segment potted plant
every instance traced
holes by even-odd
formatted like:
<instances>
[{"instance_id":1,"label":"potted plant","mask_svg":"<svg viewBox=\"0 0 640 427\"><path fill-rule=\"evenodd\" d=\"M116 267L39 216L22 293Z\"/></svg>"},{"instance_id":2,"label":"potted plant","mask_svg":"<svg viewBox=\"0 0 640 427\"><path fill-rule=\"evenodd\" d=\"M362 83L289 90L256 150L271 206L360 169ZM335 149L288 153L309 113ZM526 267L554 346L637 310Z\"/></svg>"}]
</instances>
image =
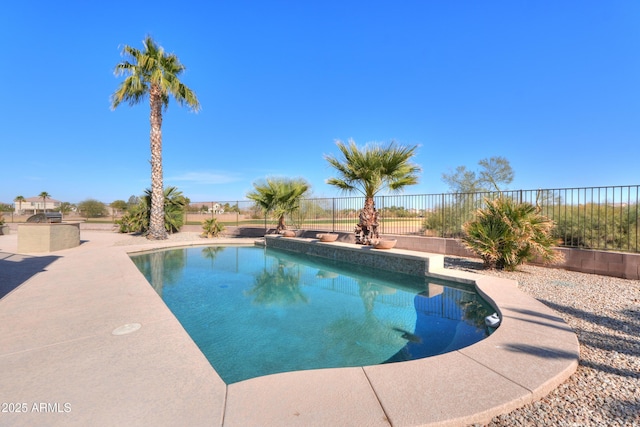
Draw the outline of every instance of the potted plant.
<instances>
[{"instance_id":1,"label":"potted plant","mask_svg":"<svg viewBox=\"0 0 640 427\"><path fill-rule=\"evenodd\" d=\"M375 249L391 249L396 246L397 241L396 239L378 239L372 241Z\"/></svg>"},{"instance_id":2,"label":"potted plant","mask_svg":"<svg viewBox=\"0 0 640 427\"><path fill-rule=\"evenodd\" d=\"M317 234L316 236L320 241L321 242L332 242L336 241L339 235L336 233L325 233L323 234Z\"/></svg>"}]
</instances>

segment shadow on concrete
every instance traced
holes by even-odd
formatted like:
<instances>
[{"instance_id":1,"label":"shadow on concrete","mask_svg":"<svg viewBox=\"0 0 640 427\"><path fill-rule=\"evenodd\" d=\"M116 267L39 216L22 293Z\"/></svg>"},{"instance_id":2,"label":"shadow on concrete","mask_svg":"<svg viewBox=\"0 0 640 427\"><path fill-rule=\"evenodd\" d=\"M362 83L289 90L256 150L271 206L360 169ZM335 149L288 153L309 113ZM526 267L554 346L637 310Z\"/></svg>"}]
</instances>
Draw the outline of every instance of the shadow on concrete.
<instances>
[{"instance_id":1,"label":"shadow on concrete","mask_svg":"<svg viewBox=\"0 0 640 427\"><path fill-rule=\"evenodd\" d=\"M550 347L546 347L521 344L508 344L504 346L507 350L520 353L524 353L536 356L540 358L578 360L579 356L578 350L574 351L576 352L563 350Z\"/></svg>"},{"instance_id":2,"label":"shadow on concrete","mask_svg":"<svg viewBox=\"0 0 640 427\"><path fill-rule=\"evenodd\" d=\"M465 271L474 272L474 273L485 269L484 263L480 260L465 258L454 257L444 256L444 264L445 268L453 268Z\"/></svg>"},{"instance_id":3,"label":"shadow on concrete","mask_svg":"<svg viewBox=\"0 0 640 427\"><path fill-rule=\"evenodd\" d=\"M516 313L522 314L524 316L510 315L505 314L504 317L548 327L570 332L574 332L572 328L560 317L540 313L530 310L515 309L511 308L510 310Z\"/></svg>"},{"instance_id":4,"label":"shadow on concrete","mask_svg":"<svg viewBox=\"0 0 640 427\"><path fill-rule=\"evenodd\" d=\"M31 256L0 252L0 298L4 297L36 274L45 270L45 268L59 258L59 256Z\"/></svg>"}]
</instances>

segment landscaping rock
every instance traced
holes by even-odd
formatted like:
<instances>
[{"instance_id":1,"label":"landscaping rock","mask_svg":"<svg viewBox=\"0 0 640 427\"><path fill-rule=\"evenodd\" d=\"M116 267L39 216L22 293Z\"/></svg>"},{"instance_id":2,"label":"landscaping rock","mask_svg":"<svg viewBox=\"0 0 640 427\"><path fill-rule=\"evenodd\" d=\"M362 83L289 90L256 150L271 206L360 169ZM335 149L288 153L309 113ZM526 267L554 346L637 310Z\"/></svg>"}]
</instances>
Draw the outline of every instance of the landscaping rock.
<instances>
[{"instance_id":1,"label":"landscaping rock","mask_svg":"<svg viewBox=\"0 0 640 427\"><path fill-rule=\"evenodd\" d=\"M623 279L533 266L521 266L514 272L482 270L482 262L468 259L446 257L445 266L516 280L520 289L555 310L575 331L580 343L580 357L578 370L571 377L543 399L506 414L494 418L487 426L491 427L520 425L529 426L640 426L640 281Z\"/></svg>"}]
</instances>

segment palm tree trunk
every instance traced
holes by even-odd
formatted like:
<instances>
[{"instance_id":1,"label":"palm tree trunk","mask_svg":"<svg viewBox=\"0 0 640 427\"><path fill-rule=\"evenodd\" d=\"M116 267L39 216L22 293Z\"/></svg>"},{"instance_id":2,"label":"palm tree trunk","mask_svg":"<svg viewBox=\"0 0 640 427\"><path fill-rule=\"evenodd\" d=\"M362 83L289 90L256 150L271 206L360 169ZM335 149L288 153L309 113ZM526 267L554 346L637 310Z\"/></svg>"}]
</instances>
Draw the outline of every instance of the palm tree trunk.
<instances>
[{"instance_id":1,"label":"palm tree trunk","mask_svg":"<svg viewBox=\"0 0 640 427\"><path fill-rule=\"evenodd\" d=\"M368 196L365 200L365 204L359 215L359 221L358 227L360 231L356 236L356 243L365 244L371 244L371 239L377 239L379 235L377 230L378 226L378 214L375 205L374 199Z\"/></svg>"},{"instance_id":2,"label":"palm tree trunk","mask_svg":"<svg viewBox=\"0 0 640 427\"><path fill-rule=\"evenodd\" d=\"M284 230L286 229L285 220L285 215L281 215L279 218L278 223L277 230L276 228L277 233L279 233Z\"/></svg>"},{"instance_id":3,"label":"palm tree trunk","mask_svg":"<svg viewBox=\"0 0 640 427\"><path fill-rule=\"evenodd\" d=\"M163 294L164 280L164 262L165 252L157 252L149 254L150 268L151 284L154 289L161 298Z\"/></svg>"},{"instance_id":4,"label":"palm tree trunk","mask_svg":"<svg viewBox=\"0 0 640 427\"><path fill-rule=\"evenodd\" d=\"M152 85L150 92L150 99L151 113L150 118L151 130L150 134L151 150L151 200L149 230L147 237L152 240L162 240L167 238L166 231L164 225L164 201L163 178L162 155L162 134L161 130L162 120L162 100L160 92L157 87Z\"/></svg>"}]
</instances>

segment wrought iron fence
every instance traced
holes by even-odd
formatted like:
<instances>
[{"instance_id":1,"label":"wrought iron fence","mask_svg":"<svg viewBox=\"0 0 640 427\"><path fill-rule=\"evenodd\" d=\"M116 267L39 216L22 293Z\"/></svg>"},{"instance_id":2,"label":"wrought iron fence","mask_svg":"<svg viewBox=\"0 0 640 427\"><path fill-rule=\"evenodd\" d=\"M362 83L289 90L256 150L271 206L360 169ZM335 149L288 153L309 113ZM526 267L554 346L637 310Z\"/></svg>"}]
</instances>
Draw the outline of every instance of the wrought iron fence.
<instances>
[{"instance_id":1,"label":"wrought iron fence","mask_svg":"<svg viewBox=\"0 0 640 427\"><path fill-rule=\"evenodd\" d=\"M626 186L593 187L504 191L500 192L376 196L374 200L379 213L379 231L383 234L408 235L457 238L463 236L463 224L475 218L477 210L485 206L486 200L502 196L534 205L541 213L555 221L554 235L558 238L561 246L632 252L639 252L640 185ZM346 232L352 232L358 221L359 210L364 206L364 197L342 197L303 199L300 210L287 219L287 224L297 228ZM199 217L215 216L228 225L275 227L276 219L268 217L250 201L214 202L191 203L191 212L187 214L187 221L194 222Z\"/></svg>"}]
</instances>

